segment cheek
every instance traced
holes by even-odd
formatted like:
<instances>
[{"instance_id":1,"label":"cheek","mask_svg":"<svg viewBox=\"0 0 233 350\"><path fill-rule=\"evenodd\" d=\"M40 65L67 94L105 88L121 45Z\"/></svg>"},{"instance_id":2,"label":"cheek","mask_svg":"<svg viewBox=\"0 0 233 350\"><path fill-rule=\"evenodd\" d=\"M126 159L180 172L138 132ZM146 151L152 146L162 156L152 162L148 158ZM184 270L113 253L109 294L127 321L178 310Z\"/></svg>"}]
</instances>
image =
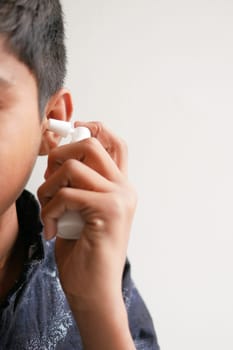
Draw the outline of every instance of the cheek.
<instances>
[{"instance_id":1,"label":"cheek","mask_svg":"<svg viewBox=\"0 0 233 350\"><path fill-rule=\"evenodd\" d=\"M0 162L1 166L0 177L1 194L0 199L0 215L16 200L24 188L29 178L37 156L40 143L40 140L37 138L29 135L25 135L25 138L15 138L10 140L12 140L10 144L3 144L0 140Z\"/></svg>"}]
</instances>

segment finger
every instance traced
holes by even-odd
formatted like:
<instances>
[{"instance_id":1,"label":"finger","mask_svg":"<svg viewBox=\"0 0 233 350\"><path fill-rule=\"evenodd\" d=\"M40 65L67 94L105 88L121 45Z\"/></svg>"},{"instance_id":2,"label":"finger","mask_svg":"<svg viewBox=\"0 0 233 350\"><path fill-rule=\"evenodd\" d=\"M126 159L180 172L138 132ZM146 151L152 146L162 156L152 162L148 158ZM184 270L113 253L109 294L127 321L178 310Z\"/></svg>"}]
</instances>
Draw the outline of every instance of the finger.
<instances>
[{"instance_id":1,"label":"finger","mask_svg":"<svg viewBox=\"0 0 233 350\"><path fill-rule=\"evenodd\" d=\"M74 159L70 159L65 161L61 167L49 177L46 181L38 190L38 197L41 204L43 207L62 187L69 187L83 189L91 191L100 192L107 192L111 190L113 186L112 182L108 180L95 171L84 164Z\"/></svg>"},{"instance_id":2,"label":"finger","mask_svg":"<svg viewBox=\"0 0 233 350\"><path fill-rule=\"evenodd\" d=\"M121 172L125 175L127 175L127 171L128 153L127 146L124 140L115 135L112 131L107 128L101 122L75 122L75 127L82 126L86 126L91 131L91 135L95 138L98 139L105 149L110 155L111 157L117 165Z\"/></svg>"},{"instance_id":3,"label":"finger","mask_svg":"<svg viewBox=\"0 0 233 350\"><path fill-rule=\"evenodd\" d=\"M41 218L44 225L44 231L46 239L51 239L56 235L57 231L57 222L60 217L67 211L78 211L84 219L87 225L91 220L92 231L99 230L101 229L101 225L104 225L104 221L99 218L95 217L96 218L91 217L91 208L101 207L105 207L107 201L103 201L104 194L95 192L76 189L66 188L61 188L56 194L41 210Z\"/></svg>"},{"instance_id":4,"label":"finger","mask_svg":"<svg viewBox=\"0 0 233 350\"><path fill-rule=\"evenodd\" d=\"M48 158L48 166L45 175L46 179L58 169L63 163L69 159L75 159L83 163L97 172L104 177L112 181L119 181L122 175L116 164L98 140L94 138L90 138L85 140L56 148L51 151Z\"/></svg>"}]
</instances>

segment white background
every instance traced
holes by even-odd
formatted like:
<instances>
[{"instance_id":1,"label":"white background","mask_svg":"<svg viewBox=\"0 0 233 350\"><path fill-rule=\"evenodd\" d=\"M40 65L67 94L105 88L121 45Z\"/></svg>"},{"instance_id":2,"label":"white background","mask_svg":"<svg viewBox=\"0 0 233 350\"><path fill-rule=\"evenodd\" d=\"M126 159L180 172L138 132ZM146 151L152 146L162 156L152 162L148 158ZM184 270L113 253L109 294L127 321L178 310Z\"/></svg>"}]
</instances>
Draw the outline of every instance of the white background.
<instances>
[{"instance_id":1,"label":"white background","mask_svg":"<svg viewBox=\"0 0 233 350\"><path fill-rule=\"evenodd\" d=\"M69 72L66 84L72 91L75 105L74 119L101 120L127 141L129 149L129 171L131 182L137 187L139 202L135 217L129 249L129 256L132 264L134 279L150 310L158 334L161 350L233 350L233 286L232 277L233 253L233 96L233 2L229 0L97 0L63 0L66 18ZM42 181L46 158L38 161L28 188L34 191Z\"/></svg>"}]
</instances>

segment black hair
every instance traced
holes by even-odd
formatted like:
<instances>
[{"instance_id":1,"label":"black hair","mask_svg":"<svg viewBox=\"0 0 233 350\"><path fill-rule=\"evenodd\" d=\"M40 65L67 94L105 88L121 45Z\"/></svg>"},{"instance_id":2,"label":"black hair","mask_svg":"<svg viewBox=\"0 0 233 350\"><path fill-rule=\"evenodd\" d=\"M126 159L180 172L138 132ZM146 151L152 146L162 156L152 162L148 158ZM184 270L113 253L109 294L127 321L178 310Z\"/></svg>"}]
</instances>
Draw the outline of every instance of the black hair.
<instances>
[{"instance_id":1,"label":"black hair","mask_svg":"<svg viewBox=\"0 0 233 350\"><path fill-rule=\"evenodd\" d=\"M49 98L61 88L64 83L66 72L66 51L64 41L64 25L62 8L59 0L0 0L0 32L6 39L6 48L28 67L35 77L37 82L38 90L38 105L41 116L42 115L46 104Z\"/></svg>"}]
</instances>

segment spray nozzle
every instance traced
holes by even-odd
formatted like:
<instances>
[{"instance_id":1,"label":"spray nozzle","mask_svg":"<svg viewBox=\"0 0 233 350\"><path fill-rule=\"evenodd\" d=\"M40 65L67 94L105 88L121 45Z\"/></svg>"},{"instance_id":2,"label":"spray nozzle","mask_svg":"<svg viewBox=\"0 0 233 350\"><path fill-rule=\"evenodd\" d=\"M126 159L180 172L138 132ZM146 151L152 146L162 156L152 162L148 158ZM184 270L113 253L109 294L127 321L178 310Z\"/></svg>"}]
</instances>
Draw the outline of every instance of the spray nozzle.
<instances>
[{"instance_id":1,"label":"spray nozzle","mask_svg":"<svg viewBox=\"0 0 233 350\"><path fill-rule=\"evenodd\" d=\"M74 128L71 123L71 122L64 121L50 118L48 121L48 130L52 131L63 137L67 137L67 136L71 135L72 139L72 142L75 142L83 140L88 138L92 136L91 135L90 131L87 127L81 126Z\"/></svg>"}]
</instances>

